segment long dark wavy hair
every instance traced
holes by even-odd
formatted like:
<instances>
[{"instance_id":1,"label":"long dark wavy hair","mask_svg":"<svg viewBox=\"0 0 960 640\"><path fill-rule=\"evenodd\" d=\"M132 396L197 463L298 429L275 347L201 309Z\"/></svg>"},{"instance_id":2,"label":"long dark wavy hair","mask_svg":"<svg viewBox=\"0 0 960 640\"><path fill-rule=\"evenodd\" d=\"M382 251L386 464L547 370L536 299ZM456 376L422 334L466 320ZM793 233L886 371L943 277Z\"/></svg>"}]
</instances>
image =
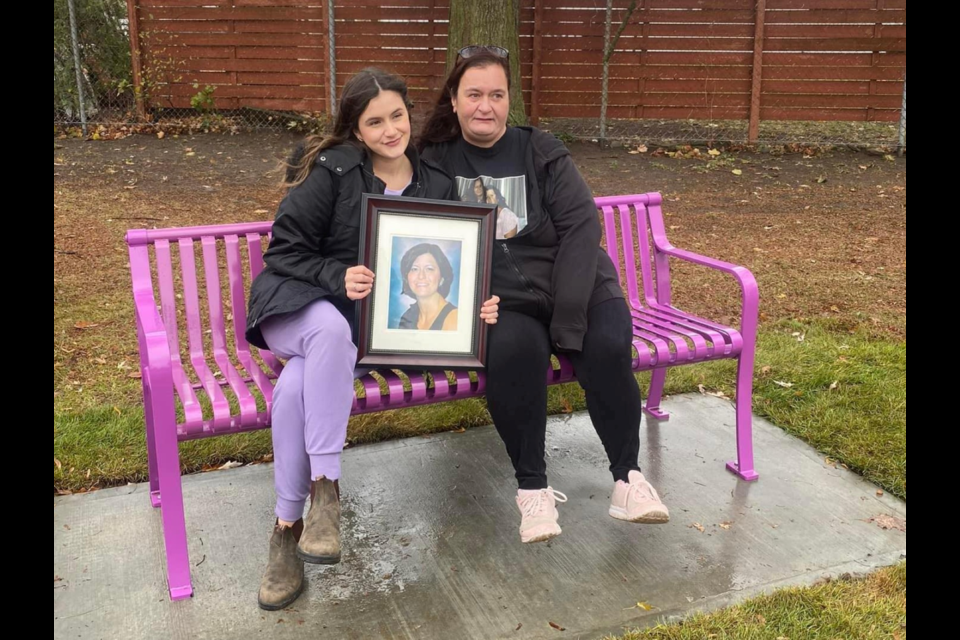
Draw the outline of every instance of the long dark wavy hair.
<instances>
[{"instance_id":1,"label":"long dark wavy hair","mask_svg":"<svg viewBox=\"0 0 960 640\"><path fill-rule=\"evenodd\" d=\"M461 129L457 115L453 110L452 99L457 95L463 75L470 69L492 66L498 66L503 69L507 79L508 87L508 96L511 83L511 77L509 63L507 59L488 52L482 52L468 58L460 59L449 74L439 98L433 110L423 128L418 141L418 147L421 151L428 145L444 143L457 138L461 136Z\"/></svg>"},{"instance_id":2,"label":"long dark wavy hair","mask_svg":"<svg viewBox=\"0 0 960 640\"><path fill-rule=\"evenodd\" d=\"M499 209L509 208L506 199L497 187L493 185L485 186L484 193L484 202L486 202L486 195L489 191L493 193L497 201L496 203Z\"/></svg>"},{"instance_id":3,"label":"long dark wavy hair","mask_svg":"<svg viewBox=\"0 0 960 640\"><path fill-rule=\"evenodd\" d=\"M370 67L360 71L350 78L343 89L333 130L328 136L310 135L297 148L283 167L285 171L284 187L291 188L301 184L308 176L319 154L326 149L345 143L350 143L360 146L355 133L359 126L360 119L370 102L384 91L393 91L400 95L407 108L407 118L413 105L409 98L407 85L401 77L378 68Z\"/></svg>"}]
</instances>

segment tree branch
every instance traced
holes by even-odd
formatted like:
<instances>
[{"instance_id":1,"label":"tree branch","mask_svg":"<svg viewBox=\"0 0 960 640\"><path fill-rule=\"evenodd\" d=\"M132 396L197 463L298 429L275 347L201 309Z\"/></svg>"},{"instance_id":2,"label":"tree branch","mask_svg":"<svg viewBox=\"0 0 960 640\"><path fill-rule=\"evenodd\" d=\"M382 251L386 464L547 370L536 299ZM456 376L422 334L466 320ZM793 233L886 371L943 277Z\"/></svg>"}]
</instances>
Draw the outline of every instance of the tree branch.
<instances>
[{"instance_id":1,"label":"tree branch","mask_svg":"<svg viewBox=\"0 0 960 640\"><path fill-rule=\"evenodd\" d=\"M608 48L605 52L603 62L607 64L615 51L616 46L620 38L627 27L630 19L635 11L638 3L637 0L632 0L626 14L615 35L611 40Z\"/></svg>"}]
</instances>

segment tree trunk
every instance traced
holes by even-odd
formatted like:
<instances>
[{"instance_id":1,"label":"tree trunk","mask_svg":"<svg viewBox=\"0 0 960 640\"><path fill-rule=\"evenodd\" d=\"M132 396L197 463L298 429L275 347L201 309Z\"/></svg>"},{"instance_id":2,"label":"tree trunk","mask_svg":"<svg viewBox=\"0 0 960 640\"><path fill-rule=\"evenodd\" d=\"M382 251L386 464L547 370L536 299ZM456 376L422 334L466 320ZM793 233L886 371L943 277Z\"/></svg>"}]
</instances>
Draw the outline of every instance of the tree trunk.
<instances>
[{"instance_id":1,"label":"tree trunk","mask_svg":"<svg viewBox=\"0 0 960 640\"><path fill-rule=\"evenodd\" d=\"M448 70L456 62L457 52L460 48L471 44L500 46L509 50L512 80L510 124L526 124L527 118L521 87L519 33L519 4L521 0L451 0L447 61Z\"/></svg>"}]
</instances>

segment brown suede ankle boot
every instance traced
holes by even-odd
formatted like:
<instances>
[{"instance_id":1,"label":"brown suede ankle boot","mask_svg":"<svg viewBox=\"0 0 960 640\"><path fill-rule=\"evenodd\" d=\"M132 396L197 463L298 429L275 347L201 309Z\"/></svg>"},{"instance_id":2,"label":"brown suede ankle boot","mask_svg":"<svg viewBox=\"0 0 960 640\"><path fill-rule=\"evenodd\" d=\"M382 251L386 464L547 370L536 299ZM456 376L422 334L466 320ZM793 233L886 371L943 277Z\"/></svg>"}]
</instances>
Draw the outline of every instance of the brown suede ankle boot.
<instances>
[{"instance_id":1,"label":"brown suede ankle boot","mask_svg":"<svg viewBox=\"0 0 960 640\"><path fill-rule=\"evenodd\" d=\"M297 542L301 538L305 524L301 520L296 522L292 528L276 525L270 541L269 561L260 586L258 601L260 608L269 611L276 611L284 609L294 603L302 592L304 584L304 565L297 553Z\"/></svg>"},{"instance_id":2,"label":"brown suede ankle boot","mask_svg":"<svg viewBox=\"0 0 960 640\"><path fill-rule=\"evenodd\" d=\"M313 564L336 564L340 562L341 555L340 534L340 519L341 513L339 495L339 482L321 478L314 482L311 491L313 500L304 525L304 531L298 546L298 555L303 561Z\"/></svg>"}]
</instances>

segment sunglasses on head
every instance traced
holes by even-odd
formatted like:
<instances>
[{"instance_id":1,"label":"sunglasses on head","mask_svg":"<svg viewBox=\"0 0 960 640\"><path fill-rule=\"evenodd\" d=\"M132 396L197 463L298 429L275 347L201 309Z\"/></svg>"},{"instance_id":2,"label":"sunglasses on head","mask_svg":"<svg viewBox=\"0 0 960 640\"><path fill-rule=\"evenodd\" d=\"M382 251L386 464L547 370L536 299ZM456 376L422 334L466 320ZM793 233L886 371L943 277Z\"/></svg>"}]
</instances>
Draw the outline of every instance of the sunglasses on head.
<instances>
[{"instance_id":1,"label":"sunglasses on head","mask_svg":"<svg viewBox=\"0 0 960 640\"><path fill-rule=\"evenodd\" d=\"M503 58L509 58L509 51L505 48L497 46L483 45L471 45L461 48L458 52L458 59L465 59L484 53L488 53Z\"/></svg>"}]
</instances>

